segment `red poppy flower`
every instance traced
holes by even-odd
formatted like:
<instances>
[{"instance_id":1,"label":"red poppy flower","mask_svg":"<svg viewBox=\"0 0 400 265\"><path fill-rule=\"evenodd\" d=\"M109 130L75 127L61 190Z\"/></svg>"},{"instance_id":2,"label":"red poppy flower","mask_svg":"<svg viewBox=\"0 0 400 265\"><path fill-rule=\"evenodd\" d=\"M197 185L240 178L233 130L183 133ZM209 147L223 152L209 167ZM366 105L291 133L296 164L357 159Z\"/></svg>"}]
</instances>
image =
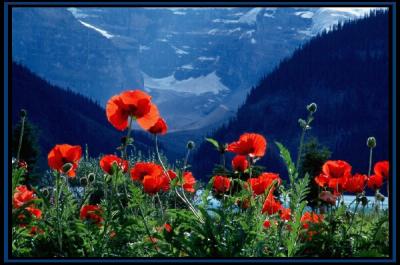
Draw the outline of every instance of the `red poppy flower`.
<instances>
[{"instance_id":1,"label":"red poppy flower","mask_svg":"<svg viewBox=\"0 0 400 265\"><path fill-rule=\"evenodd\" d=\"M163 172L163 170L161 166L151 162L137 162L134 167L131 169L130 174L132 180L141 181L143 181L144 177L148 175L157 177L161 175Z\"/></svg>"},{"instance_id":2,"label":"red poppy flower","mask_svg":"<svg viewBox=\"0 0 400 265\"><path fill-rule=\"evenodd\" d=\"M77 169L79 160L81 159L82 154L82 150L80 146L74 146L67 144L60 144L62 145L57 145L49 152L48 157L48 161L49 167L53 169L63 173L67 173L69 177L75 177L76 174L75 171ZM73 165L66 169L65 164L69 164Z\"/></svg>"},{"instance_id":3,"label":"red poppy flower","mask_svg":"<svg viewBox=\"0 0 400 265\"><path fill-rule=\"evenodd\" d=\"M89 220L98 225L104 220L101 215L102 215L103 212L100 206L98 205L86 205L82 207L80 213L80 219L85 220Z\"/></svg>"},{"instance_id":4,"label":"red poppy flower","mask_svg":"<svg viewBox=\"0 0 400 265\"><path fill-rule=\"evenodd\" d=\"M321 200L333 205L335 205L336 204L337 196L336 196L329 191L322 191L319 196L319 197Z\"/></svg>"},{"instance_id":5,"label":"red poppy flower","mask_svg":"<svg viewBox=\"0 0 400 265\"><path fill-rule=\"evenodd\" d=\"M166 177L168 177L172 180L176 178L177 176L177 174L172 170L168 170L167 172L168 176Z\"/></svg>"},{"instance_id":6,"label":"red poppy flower","mask_svg":"<svg viewBox=\"0 0 400 265\"><path fill-rule=\"evenodd\" d=\"M305 212L301 218L301 220L300 220L304 229L308 229L309 228L309 224L312 223L317 224L322 222L324 218L324 216L323 215L312 212Z\"/></svg>"},{"instance_id":7,"label":"red poppy flower","mask_svg":"<svg viewBox=\"0 0 400 265\"><path fill-rule=\"evenodd\" d=\"M142 182L144 189L145 192L150 194L154 194L162 190L166 191L169 190L169 179L164 175L161 174L157 176L155 175L146 175L143 180Z\"/></svg>"},{"instance_id":8,"label":"red poppy flower","mask_svg":"<svg viewBox=\"0 0 400 265\"><path fill-rule=\"evenodd\" d=\"M322 169L323 173L329 177L330 178L338 178L347 177L351 175L351 169L352 169L351 165L344 161L340 160L332 161L334 160L329 160L323 165Z\"/></svg>"},{"instance_id":9,"label":"red poppy flower","mask_svg":"<svg viewBox=\"0 0 400 265\"><path fill-rule=\"evenodd\" d=\"M250 200L249 198L245 198L242 200L238 199L237 198L236 203L240 208L245 209L249 208L250 206Z\"/></svg>"},{"instance_id":10,"label":"red poppy flower","mask_svg":"<svg viewBox=\"0 0 400 265\"><path fill-rule=\"evenodd\" d=\"M13 200L13 204L14 208L19 208L22 206L35 198L34 192L29 190L28 189L25 185L21 185L16 187L16 192L14 193Z\"/></svg>"},{"instance_id":11,"label":"red poppy flower","mask_svg":"<svg viewBox=\"0 0 400 265\"><path fill-rule=\"evenodd\" d=\"M228 177L220 176L215 176L214 179L213 186L216 191L222 193L226 192L229 190L231 181L230 180Z\"/></svg>"},{"instance_id":12,"label":"red poppy flower","mask_svg":"<svg viewBox=\"0 0 400 265\"><path fill-rule=\"evenodd\" d=\"M31 235L35 235L39 233L40 234L44 234L44 230L39 228L36 226L32 226L30 231L29 234Z\"/></svg>"},{"instance_id":13,"label":"red poppy flower","mask_svg":"<svg viewBox=\"0 0 400 265\"><path fill-rule=\"evenodd\" d=\"M370 189L375 190L377 190L381 188L383 184L383 176L381 175L373 175L368 178L367 185Z\"/></svg>"},{"instance_id":14,"label":"red poppy flower","mask_svg":"<svg viewBox=\"0 0 400 265\"><path fill-rule=\"evenodd\" d=\"M151 96L144 92L139 90L130 90L121 93L121 94L113 96L108 102L106 108L106 113L108 120L116 129L121 130L125 130L128 126L128 121L129 117L134 118L143 129L147 130L153 126L157 121L159 117L159 113L156 105L151 103Z\"/></svg>"},{"instance_id":15,"label":"red poppy flower","mask_svg":"<svg viewBox=\"0 0 400 265\"><path fill-rule=\"evenodd\" d=\"M191 172L187 171L185 173L184 171L183 178L184 182L183 183L183 188L188 192L195 192L194 186L196 182L196 181L194 177Z\"/></svg>"},{"instance_id":16,"label":"red poppy flower","mask_svg":"<svg viewBox=\"0 0 400 265\"><path fill-rule=\"evenodd\" d=\"M264 193L268 187L272 184L274 180L277 180L279 185L281 183L281 179L280 179L278 174L272 173L262 173L259 177L255 178L252 178L248 179L249 184L250 184L254 194L259 195L264 194ZM273 191L273 187L271 190Z\"/></svg>"},{"instance_id":17,"label":"red poppy flower","mask_svg":"<svg viewBox=\"0 0 400 265\"><path fill-rule=\"evenodd\" d=\"M166 134L168 128L166 123L164 119L163 118L159 118L155 124L153 126L148 129L148 133L149 132L153 134L159 134L163 135Z\"/></svg>"},{"instance_id":18,"label":"red poppy flower","mask_svg":"<svg viewBox=\"0 0 400 265\"><path fill-rule=\"evenodd\" d=\"M248 155L251 157L260 157L264 156L266 149L267 145L267 141L266 140L262 135L254 133L244 133L246 134L241 135L238 141L232 143L228 145L227 150L228 151L235 153L239 155Z\"/></svg>"},{"instance_id":19,"label":"red poppy flower","mask_svg":"<svg viewBox=\"0 0 400 265\"><path fill-rule=\"evenodd\" d=\"M166 223L164 225L165 230L169 233L172 231L172 228L170 224Z\"/></svg>"},{"instance_id":20,"label":"red poppy flower","mask_svg":"<svg viewBox=\"0 0 400 265\"><path fill-rule=\"evenodd\" d=\"M291 210L290 208L286 208L282 207L280 210L280 216L281 220L286 221L290 221L291 217Z\"/></svg>"},{"instance_id":21,"label":"red poppy flower","mask_svg":"<svg viewBox=\"0 0 400 265\"><path fill-rule=\"evenodd\" d=\"M232 168L236 171L244 172L247 169L249 165L249 163L246 156L242 155L237 155L233 158L232 163Z\"/></svg>"},{"instance_id":22,"label":"red poppy flower","mask_svg":"<svg viewBox=\"0 0 400 265\"><path fill-rule=\"evenodd\" d=\"M346 182L348 178L349 177L342 177L340 178L329 178L328 187L332 189L333 189L334 195L337 195L342 193L343 191L343 187Z\"/></svg>"},{"instance_id":23,"label":"red poppy flower","mask_svg":"<svg viewBox=\"0 0 400 265\"><path fill-rule=\"evenodd\" d=\"M42 215L42 211L40 209L33 207L26 207L25 209L29 212L30 212L32 216L34 216L38 219L40 219Z\"/></svg>"},{"instance_id":24,"label":"red poppy flower","mask_svg":"<svg viewBox=\"0 0 400 265\"><path fill-rule=\"evenodd\" d=\"M321 173L321 174L314 178L314 180L317 184L318 186L323 187L327 186L327 185L329 182L329 177L326 175Z\"/></svg>"},{"instance_id":25,"label":"red poppy flower","mask_svg":"<svg viewBox=\"0 0 400 265\"><path fill-rule=\"evenodd\" d=\"M263 213L267 212L270 215L277 213L278 211L282 209L282 206L280 202L276 200L271 192L270 192L265 201L263 205L262 212Z\"/></svg>"},{"instance_id":26,"label":"red poppy flower","mask_svg":"<svg viewBox=\"0 0 400 265\"><path fill-rule=\"evenodd\" d=\"M122 159L115 155L106 155L102 157L100 161L100 166L103 170L105 172L110 175L114 174L113 173L112 170L112 166L115 162L117 164L118 168L122 169L122 170L125 174L128 170L129 165L128 161Z\"/></svg>"},{"instance_id":27,"label":"red poppy flower","mask_svg":"<svg viewBox=\"0 0 400 265\"><path fill-rule=\"evenodd\" d=\"M360 193L364 190L365 184L365 183L367 180L367 176L365 175L360 174L356 174L351 177L347 178L346 181L343 186L343 189L348 192L355 193Z\"/></svg>"},{"instance_id":28,"label":"red poppy flower","mask_svg":"<svg viewBox=\"0 0 400 265\"><path fill-rule=\"evenodd\" d=\"M269 219L266 219L263 224L263 227L267 229L271 227L271 221L270 223Z\"/></svg>"},{"instance_id":29,"label":"red poppy flower","mask_svg":"<svg viewBox=\"0 0 400 265\"><path fill-rule=\"evenodd\" d=\"M374 166L374 171L375 175L379 175L383 177L384 180L388 179L389 171L389 161L378 161Z\"/></svg>"}]
</instances>

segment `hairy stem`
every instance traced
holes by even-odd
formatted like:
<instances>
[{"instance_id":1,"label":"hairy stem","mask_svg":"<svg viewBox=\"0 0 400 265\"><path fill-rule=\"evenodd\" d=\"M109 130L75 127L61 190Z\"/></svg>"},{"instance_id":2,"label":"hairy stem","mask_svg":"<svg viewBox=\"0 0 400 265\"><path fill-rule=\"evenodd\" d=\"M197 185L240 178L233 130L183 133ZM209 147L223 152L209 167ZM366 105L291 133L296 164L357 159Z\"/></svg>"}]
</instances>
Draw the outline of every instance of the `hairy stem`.
<instances>
[{"instance_id":1,"label":"hairy stem","mask_svg":"<svg viewBox=\"0 0 400 265\"><path fill-rule=\"evenodd\" d=\"M21 120L21 129L20 133L18 146L17 155L16 160L17 158L17 163L20 159L20 155L22 144L24 131L25 121L25 117L22 117Z\"/></svg>"}]
</instances>

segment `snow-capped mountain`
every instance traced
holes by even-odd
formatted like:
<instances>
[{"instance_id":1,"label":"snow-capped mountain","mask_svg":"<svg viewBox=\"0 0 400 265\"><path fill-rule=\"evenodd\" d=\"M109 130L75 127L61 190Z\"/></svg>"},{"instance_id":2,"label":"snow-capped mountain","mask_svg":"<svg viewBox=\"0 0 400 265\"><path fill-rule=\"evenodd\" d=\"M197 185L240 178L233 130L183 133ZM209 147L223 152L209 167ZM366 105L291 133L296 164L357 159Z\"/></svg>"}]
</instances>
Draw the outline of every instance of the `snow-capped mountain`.
<instances>
[{"instance_id":1,"label":"snow-capped mountain","mask_svg":"<svg viewBox=\"0 0 400 265\"><path fill-rule=\"evenodd\" d=\"M283 59L288 56L300 45L316 34L343 20L357 18L369 12L371 8L286 8L258 7L256 8L67 8L21 8L13 14L13 58L28 66L32 70L55 84L70 88L95 99L103 105L110 96L124 89L141 88L150 92L168 123L171 131L210 129L227 120L243 102L250 88L255 85L261 77L269 72Z\"/></svg>"}]
</instances>

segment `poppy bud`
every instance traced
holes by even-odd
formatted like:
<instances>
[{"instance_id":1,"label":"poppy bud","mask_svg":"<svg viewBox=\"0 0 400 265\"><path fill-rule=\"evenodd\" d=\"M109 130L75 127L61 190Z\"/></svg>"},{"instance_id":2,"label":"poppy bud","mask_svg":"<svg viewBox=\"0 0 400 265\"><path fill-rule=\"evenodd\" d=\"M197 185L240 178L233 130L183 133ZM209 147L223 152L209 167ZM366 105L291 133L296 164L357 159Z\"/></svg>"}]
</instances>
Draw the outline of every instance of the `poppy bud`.
<instances>
[{"instance_id":1,"label":"poppy bud","mask_svg":"<svg viewBox=\"0 0 400 265\"><path fill-rule=\"evenodd\" d=\"M89 173L87 177L89 182L94 182L95 180L95 174L93 173Z\"/></svg>"},{"instance_id":2,"label":"poppy bud","mask_svg":"<svg viewBox=\"0 0 400 265\"><path fill-rule=\"evenodd\" d=\"M82 185L83 187L87 186L88 182L88 179L86 177L82 177L80 180L81 187Z\"/></svg>"},{"instance_id":3,"label":"poppy bud","mask_svg":"<svg viewBox=\"0 0 400 265\"><path fill-rule=\"evenodd\" d=\"M307 110L312 113L316 112L317 110L317 104L315 104L314 102L309 105L307 105Z\"/></svg>"},{"instance_id":4,"label":"poppy bud","mask_svg":"<svg viewBox=\"0 0 400 265\"><path fill-rule=\"evenodd\" d=\"M374 148L376 145L376 141L375 137L369 137L367 140L367 146L370 148Z\"/></svg>"},{"instance_id":5,"label":"poppy bud","mask_svg":"<svg viewBox=\"0 0 400 265\"><path fill-rule=\"evenodd\" d=\"M363 206L366 206L368 204L368 200L366 196L362 196L364 197L361 197L361 201Z\"/></svg>"},{"instance_id":6,"label":"poppy bud","mask_svg":"<svg viewBox=\"0 0 400 265\"><path fill-rule=\"evenodd\" d=\"M379 201L383 202L385 200L385 196L379 192L378 191L375 195L376 199Z\"/></svg>"},{"instance_id":7,"label":"poppy bud","mask_svg":"<svg viewBox=\"0 0 400 265\"><path fill-rule=\"evenodd\" d=\"M65 163L62 167L62 171L65 173L69 172L73 167L72 163Z\"/></svg>"},{"instance_id":8,"label":"poppy bud","mask_svg":"<svg viewBox=\"0 0 400 265\"><path fill-rule=\"evenodd\" d=\"M21 109L20 111L20 115L22 119L23 118L27 116L27 111L25 109Z\"/></svg>"},{"instance_id":9,"label":"poppy bud","mask_svg":"<svg viewBox=\"0 0 400 265\"><path fill-rule=\"evenodd\" d=\"M47 198L48 196L49 198L50 193L48 189L49 188L44 188L42 191L43 196Z\"/></svg>"},{"instance_id":10,"label":"poppy bud","mask_svg":"<svg viewBox=\"0 0 400 265\"><path fill-rule=\"evenodd\" d=\"M187 149L191 150L192 149L195 147L195 143L192 141L188 141L187 144Z\"/></svg>"},{"instance_id":11,"label":"poppy bud","mask_svg":"<svg viewBox=\"0 0 400 265\"><path fill-rule=\"evenodd\" d=\"M300 118L298 121L301 128L306 128L307 126L307 125L306 121Z\"/></svg>"}]
</instances>

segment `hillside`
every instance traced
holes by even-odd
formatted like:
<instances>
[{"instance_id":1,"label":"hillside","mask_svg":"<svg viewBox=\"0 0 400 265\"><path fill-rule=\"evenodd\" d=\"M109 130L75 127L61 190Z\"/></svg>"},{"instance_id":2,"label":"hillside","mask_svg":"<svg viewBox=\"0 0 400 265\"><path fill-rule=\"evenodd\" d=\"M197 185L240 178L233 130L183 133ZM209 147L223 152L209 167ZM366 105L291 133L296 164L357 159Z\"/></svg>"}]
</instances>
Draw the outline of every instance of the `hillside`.
<instances>
[{"instance_id":1,"label":"hillside","mask_svg":"<svg viewBox=\"0 0 400 265\"><path fill-rule=\"evenodd\" d=\"M39 143L41 151L41 155L39 163L42 169L46 167L47 163L46 157L49 150L56 144L63 143L78 144L84 147L86 143L89 148L89 155L96 156L102 153L112 153L116 151L116 147L120 144L120 138L125 134L115 130L108 122L104 110L101 106L89 99L69 90L65 90L51 84L35 75L23 66L13 63L12 68L12 89L11 93L12 107L12 123L13 127L19 121L19 112L22 108L27 110L29 121L35 125L39 131ZM135 147L147 154L150 146L154 145L151 139L145 133L134 132Z\"/></svg>"},{"instance_id":2,"label":"hillside","mask_svg":"<svg viewBox=\"0 0 400 265\"><path fill-rule=\"evenodd\" d=\"M230 142L237 139L243 132L255 132L263 134L269 143L266 156L260 161L261 165L266 166L268 171L278 171L285 179L287 174L279 157L274 141L280 141L290 149L293 158L295 159L301 131L298 125L298 118L303 118L307 115L305 107L309 102L317 102L318 108L309 136L315 136L333 152L330 158L348 160L353 166L353 172L367 172L369 151L366 145L367 136L375 136L378 144L374 151L374 161L389 159L389 111L389 67L388 63L389 23L388 13L382 11L370 13L369 17L339 25L327 33L321 33L295 51L293 55L283 61L255 87L251 89L244 104L239 108L235 117L214 132L211 137L223 142ZM211 172L213 165L219 161L219 157L210 144L202 143L193 159L194 172L205 179Z\"/></svg>"}]
</instances>

